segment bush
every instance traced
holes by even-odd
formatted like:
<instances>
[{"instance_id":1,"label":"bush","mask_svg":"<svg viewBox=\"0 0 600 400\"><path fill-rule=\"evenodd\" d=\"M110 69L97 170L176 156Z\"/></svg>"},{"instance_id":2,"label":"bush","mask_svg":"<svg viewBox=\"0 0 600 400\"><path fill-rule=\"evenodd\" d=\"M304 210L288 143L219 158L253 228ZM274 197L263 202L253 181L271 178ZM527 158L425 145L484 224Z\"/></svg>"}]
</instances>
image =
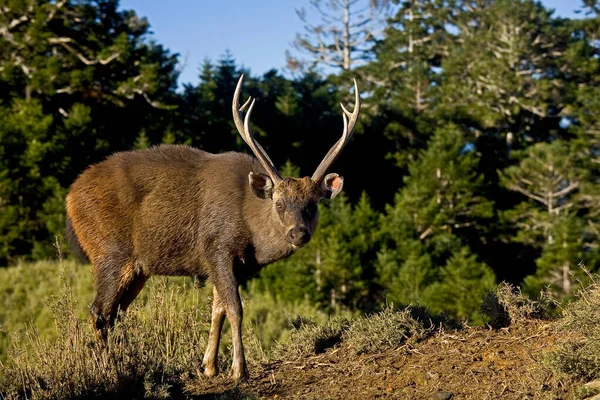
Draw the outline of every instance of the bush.
<instances>
[{"instance_id":1,"label":"bush","mask_svg":"<svg viewBox=\"0 0 600 400\"><path fill-rule=\"evenodd\" d=\"M370 315L347 318L333 318L322 324L318 324L313 320L301 317L297 317L293 322L293 330L291 334L289 343L276 346L274 350L274 358L297 359L308 356L319 354L342 343L356 353L376 353L400 347L409 341L418 341L428 336L437 327L457 327L456 322L448 319L444 315L436 316L430 314L422 307L406 307L400 310L395 310L389 305L381 311Z\"/></svg>"},{"instance_id":2,"label":"bush","mask_svg":"<svg viewBox=\"0 0 600 400\"><path fill-rule=\"evenodd\" d=\"M400 347L408 340L419 340L426 336L428 331L432 326L431 321L421 321L413 317L410 307L400 311L394 311L390 306L378 313L368 316L362 316L357 318L352 321L348 329L344 332L343 337L344 342L358 354L365 353L376 353Z\"/></svg>"},{"instance_id":3,"label":"bush","mask_svg":"<svg viewBox=\"0 0 600 400\"><path fill-rule=\"evenodd\" d=\"M593 276L591 285L577 291L576 300L566 305L563 310L563 317L557 323L562 339L558 344L556 350L549 354L547 361L556 370L566 374L575 379L591 380L600 378L600 323L600 282L597 276Z\"/></svg>"},{"instance_id":4,"label":"bush","mask_svg":"<svg viewBox=\"0 0 600 400\"><path fill-rule=\"evenodd\" d=\"M532 300L521 292L520 288L514 286L504 282L499 285L495 291L490 291L484 296L483 301L480 306L480 311L483 316L487 317L488 323L491 327L496 328L506 327L510 325L517 325L528 321L532 319L537 319L546 318L548 313L547 304L542 300L546 300L546 294L542 295L541 301Z\"/></svg>"},{"instance_id":5,"label":"bush","mask_svg":"<svg viewBox=\"0 0 600 400\"><path fill-rule=\"evenodd\" d=\"M289 342L285 344L280 343L276 345L273 352L273 356L278 359L298 359L309 356L323 353L327 350L341 343L343 333L349 328L349 321L345 318L334 318L329 320L323 324L317 324L313 320L304 318L299 316L292 322L293 328Z\"/></svg>"}]
</instances>

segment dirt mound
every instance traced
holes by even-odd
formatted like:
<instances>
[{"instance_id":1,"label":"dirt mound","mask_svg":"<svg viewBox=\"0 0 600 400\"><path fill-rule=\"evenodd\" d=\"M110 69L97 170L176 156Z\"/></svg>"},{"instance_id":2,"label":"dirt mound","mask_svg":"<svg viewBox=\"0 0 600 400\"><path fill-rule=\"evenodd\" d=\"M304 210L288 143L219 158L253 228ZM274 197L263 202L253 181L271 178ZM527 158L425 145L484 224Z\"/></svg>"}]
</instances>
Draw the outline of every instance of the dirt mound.
<instances>
[{"instance_id":1,"label":"dirt mound","mask_svg":"<svg viewBox=\"0 0 600 400\"><path fill-rule=\"evenodd\" d=\"M235 386L225 377L210 381L200 379L187 383L188 394L212 399L217 393L226 398L307 399L378 399L383 398L426 399L563 399L571 397L574 385L568 385L556 376L540 359L557 343L558 333L549 321L531 320L523 324L497 330L480 327L469 327L449 332L441 330L419 342L373 354L357 354L347 346L341 345L322 354L295 361L282 360L263 364L252 371L249 382Z\"/></svg>"}]
</instances>

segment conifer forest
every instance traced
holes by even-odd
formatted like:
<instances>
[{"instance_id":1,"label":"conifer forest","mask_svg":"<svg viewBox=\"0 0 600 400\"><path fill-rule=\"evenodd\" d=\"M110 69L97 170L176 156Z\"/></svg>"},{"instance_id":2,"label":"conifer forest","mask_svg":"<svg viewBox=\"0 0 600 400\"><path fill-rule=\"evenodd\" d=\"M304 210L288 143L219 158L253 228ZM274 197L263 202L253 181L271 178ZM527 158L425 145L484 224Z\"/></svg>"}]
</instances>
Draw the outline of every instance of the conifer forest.
<instances>
[{"instance_id":1,"label":"conifer forest","mask_svg":"<svg viewBox=\"0 0 600 400\"><path fill-rule=\"evenodd\" d=\"M225 48L220 59L205 61L198 69L199 83L178 86L180 58L152 35L148 20L132 10L123 10L117 0L0 0L0 267L8 267L57 258L56 242L67 260L74 257L65 240L65 194L82 170L117 151L140 149L164 143L186 144L211 152L250 151L237 132L231 114L231 99L240 74L245 73L244 98L250 95L258 99L251 128L283 176L310 176L343 129L340 102L351 107L354 97L352 80L356 78L362 99L361 115L353 136L332 169L345 178L344 192L333 201L320 203L320 223L312 242L289 258L266 267L250 283L254 292L275 294L281 303L305 302L326 313L367 313L386 305L419 304L474 324L481 323L480 300L502 282L515 285L534 298L547 289L559 300L567 299L600 268L600 4L593 0L583 0L577 18L561 18L537 1L519 0L312 1L314 19L299 11L307 27L290 47L287 67L256 75ZM347 13L332 6L345 3Z\"/></svg>"}]
</instances>

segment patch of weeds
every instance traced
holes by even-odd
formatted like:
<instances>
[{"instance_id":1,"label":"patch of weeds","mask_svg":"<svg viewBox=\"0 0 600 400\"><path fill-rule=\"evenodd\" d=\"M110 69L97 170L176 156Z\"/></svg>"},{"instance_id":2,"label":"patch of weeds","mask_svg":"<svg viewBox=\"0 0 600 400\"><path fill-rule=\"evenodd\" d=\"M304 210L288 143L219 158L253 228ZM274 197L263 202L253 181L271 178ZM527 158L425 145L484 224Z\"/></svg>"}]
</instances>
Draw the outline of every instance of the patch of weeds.
<instances>
[{"instance_id":1,"label":"patch of weeds","mask_svg":"<svg viewBox=\"0 0 600 400\"><path fill-rule=\"evenodd\" d=\"M540 301L535 301L523 294L519 288L506 283L501 283L495 292L488 292L485 296L481 305L480 310L483 315L489 319L488 324L492 327L496 329L522 323L532 319L541 319L546 317L546 305Z\"/></svg>"},{"instance_id":2,"label":"patch of weeds","mask_svg":"<svg viewBox=\"0 0 600 400\"><path fill-rule=\"evenodd\" d=\"M318 324L310 319L298 316L290 322L293 329L289 343L284 345L278 345L274 351L275 358L299 358L319 354L343 342L357 353L374 353L401 346L410 341L417 341L426 337L438 328L445 327L458 327L457 323L451 320L444 315L432 315L425 308L416 306L405 307L398 311L386 306L382 311L365 316L355 317L351 319L343 318L333 319L324 324Z\"/></svg>"},{"instance_id":3,"label":"patch of weeds","mask_svg":"<svg viewBox=\"0 0 600 400\"><path fill-rule=\"evenodd\" d=\"M574 397L577 399L587 399L592 398L597 395L600 394L600 388L596 387L592 387L584 385L582 385L576 389L574 393Z\"/></svg>"},{"instance_id":4,"label":"patch of weeds","mask_svg":"<svg viewBox=\"0 0 600 400\"><path fill-rule=\"evenodd\" d=\"M343 341L358 354L365 353L378 353L389 349L398 348L410 340L418 340L424 338L432 328L434 323L430 320L424 322L413 317L413 310L406 308L400 311L396 311L389 307L377 313L353 319L349 327L343 334Z\"/></svg>"},{"instance_id":5,"label":"patch of weeds","mask_svg":"<svg viewBox=\"0 0 600 400\"><path fill-rule=\"evenodd\" d=\"M579 290L576 295L576 299L567 304L563 309L562 316L556 323L561 338L555 350L548 355L547 361L554 370L564 373L575 379L587 381L600 378L600 323L600 283L597 277L591 276L593 282L588 286Z\"/></svg>"},{"instance_id":6,"label":"patch of weeds","mask_svg":"<svg viewBox=\"0 0 600 400\"><path fill-rule=\"evenodd\" d=\"M14 340L9 353L9 362L0 366L0 398L38 398L42 399L109 398L119 396L130 398L169 398L182 386L181 377L183 373L198 371L206 342L209 317L202 314L204 307L180 286L167 285L163 279L162 284L150 286L146 303L138 302L129 309L126 317L119 321L109 335L108 342L104 345L97 341L88 318L81 320L76 313L80 306L69 285L65 282L61 293L48 304L55 318L56 339L43 339L32 326L24 335Z\"/></svg>"},{"instance_id":7,"label":"patch of weeds","mask_svg":"<svg viewBox=\"0 0 600 400\"><path fill-rule=\"evenodd\" d=\"M349 321L345 318L333 319L322 325L315 323L311 320L300 317L291 322L294 329L291 335L289 343L285 345L276 345L274 352L274 357L279 359L288 358L293 358L295 359L307 356L324 353L328 349L332 348L341 342L344 331L348 329L349 325Z\"/></svg>"}]
</instances>

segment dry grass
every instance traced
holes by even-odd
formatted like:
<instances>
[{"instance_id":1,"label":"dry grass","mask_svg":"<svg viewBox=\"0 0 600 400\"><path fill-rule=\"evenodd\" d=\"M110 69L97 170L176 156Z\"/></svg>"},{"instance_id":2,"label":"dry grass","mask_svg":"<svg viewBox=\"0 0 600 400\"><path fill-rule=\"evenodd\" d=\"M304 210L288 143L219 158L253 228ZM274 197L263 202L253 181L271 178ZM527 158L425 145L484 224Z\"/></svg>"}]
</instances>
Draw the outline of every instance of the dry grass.
<instances>
[{"instance_id":1,"label":"dry grass","mask_svg":"<svg viewBox=\"0 0 600 400\"><path fill-rule=\"evenodd\" d=\"M449 327L457 327L456 323L442 316L434 316L421 307L409 307L399 310L395 310L390 306L386 306L382 311L369 315L350 318L334 318L323 324L318 324L312 321L298 317L292 322L293 330L289 343L277 346L272 354L275 359L297 359L322 353L329 349L342 344L350 348L355 354L370 353L376 353L400 347L408 342L414 342L422 339L435 332L436 328Z\"/></svg>"},{"instance_id":2,"label":"dry grass","mask_svg":"<svg viewBox=\"0 0 600 400\"><path fill-rule=\"evenodd\" d=\"M536 301L529 298L523 294L519 288L507 283L501 283L495 292L488 292L484 298L480 308L481 313L488 319L488 324L492 327L496 329L529 322L532 319L542 319L547 317L547 304L542 301ZM546 297L542 295L542 300Z\"/></svg>"},{"instance_id":3,"label":"dry grass","mask_svg":"<svg viewBox=\"0 0 600 400\"><path fill-rule=\"evenodd\" d=\"M141 302L129 309L127 317L117 323L105 347L96 341L89 321L78 318L75 312L81 308L69 285L65 283L61 294L49 302L55 318L56 339L42 339L35 328L28 329L23 336L13 336L13 345L9 352L9 362L0 366L0 392L4 398L43 398L62 399L85 398L108 398L117 394L131 398L165 398L181 390L184 377L193 374L198 374L208 332L207 299L201 300L197 293L183 291L181 286L169 285L163 281L149 289L148 300L145 304Z\"/></svg>"},{"instance_id":4,"label":"dry grass","mask_svg":"<svg viewBox=\"0 0 600 400\"><path fill-rule=\"evenodd\" d=\"M551 353L547 359L548 363L556 370L566 374L572 378L587 381L600 379L600 281L598 276L590 276L592 284L579 290L574 300L562 308L562 318L556 322L561 338L555 351Z\"/></svg>"},{"instance_id":5,"label":"dry grass","mask_svg":"<svg viewBox=\"0 0 600 400\"><path fill-rule=\"evenodd\" d=\"M511 285L503 284L485 298L480 310L489 317L489 325L497 329L463 327L441 315L432 315L421 307L408 307L396 310L390 307L368 316L323 319L320 313L311 318L289 316L308 308L298 305L289 310L272 313L274 309L285 310L275 296L250 295L244 342L254 383L237 387L227 376L231 360L227 324L220 356L220 368L225 376L210 380L202 376L200 366L208 334L211 300L208 289L192 290L190 280L153 279L113 331L106 346L98 345L88 319L80 314L88 305L82 303L63 267L61 291L47 302L54 318L54 333L48 336L40 334L33 324L26 330L12 336L8 361L0 365L0 399L27 398L56 399L99 398L185 398L210 395L221 400L262 398L264 393L295 393L306 390L307 382L318 382L318 373L338 374L336 381L351 373L364 378L360 391L377 395L373 380L383 370L395 371L399 365L415 365L414 369L402 368L383 387L408 393L417 389L426 392L443 388L457 394L468 391L452 377L477 372L482 379L478 384L483 389L509 393L485 378L503 380L514 393L539 394L541 398L575 392L581 399L598 391L589 387L578 389L584 382L600 379L600 281L592 276L592 284L579 292L574 301L562 308L560 318L547 318L545 301L532 301ZM277 326L287 334L269 333L268 338L285 337L272 351L265 347L256 332ZM309 390L316 396L320 392L316 386ZM411 351L394 351L405 348Z\"/></svg>"},{"instance_id":6,"label":"dry grass","mask_svg":"<svg viewBox=\"0 0 600 400\"><path fill-rule=\"evenodd\" d=\"M343 341L358 354L367 353L376 353L400 347L408 341L417 341L427 336L434 326L430 321L416 319L409 308L399 311L395 311L389 307L378 313L369 316L359 317L353 320L348 329L344 332Z\"/></svg>"},{"instance_id":7,"label":"dry grass","mask_svg":"<svg viewBox=\"0 0 600 400\"><path fill-rule=\"evenodd\" d=\"M309 319L299 316L292 322L293 330L289 343L276 345L273 351L273 357L276 359L299 359L308 356L323 353L341 342L343 333L349 328L349 320L345 318L335 318L323 324L318 324Z\"/></svg>"}]
</instances>

